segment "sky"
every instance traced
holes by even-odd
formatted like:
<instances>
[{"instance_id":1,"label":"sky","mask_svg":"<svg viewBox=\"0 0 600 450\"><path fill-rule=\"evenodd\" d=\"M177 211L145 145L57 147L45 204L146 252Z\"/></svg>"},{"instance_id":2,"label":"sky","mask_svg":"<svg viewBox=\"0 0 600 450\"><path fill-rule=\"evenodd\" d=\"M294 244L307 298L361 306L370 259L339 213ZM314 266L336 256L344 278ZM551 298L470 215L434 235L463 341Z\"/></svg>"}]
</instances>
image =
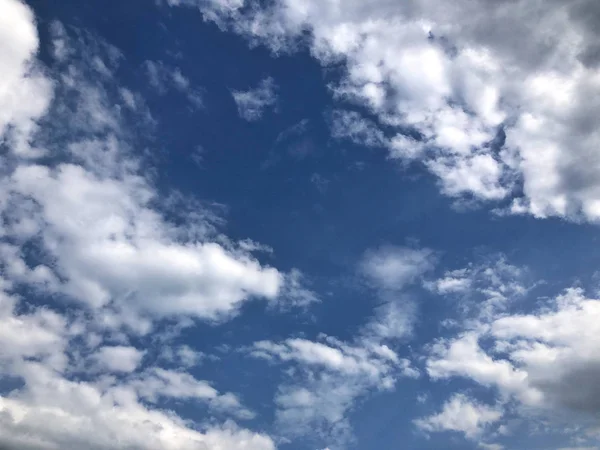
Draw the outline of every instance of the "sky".
<instances>
[{"instance_id":1,"label":"sky","mask_svg":"<svg viewBox=\"0 0 600 450\"><path fill-rule=\"evenodd\" d=\"M397 450L600 450L600 255L597 250L600 220L600 4L595 0L369 0L152 0L106 1L0 0L0 450Z\"/></svg>"}]
</instances>

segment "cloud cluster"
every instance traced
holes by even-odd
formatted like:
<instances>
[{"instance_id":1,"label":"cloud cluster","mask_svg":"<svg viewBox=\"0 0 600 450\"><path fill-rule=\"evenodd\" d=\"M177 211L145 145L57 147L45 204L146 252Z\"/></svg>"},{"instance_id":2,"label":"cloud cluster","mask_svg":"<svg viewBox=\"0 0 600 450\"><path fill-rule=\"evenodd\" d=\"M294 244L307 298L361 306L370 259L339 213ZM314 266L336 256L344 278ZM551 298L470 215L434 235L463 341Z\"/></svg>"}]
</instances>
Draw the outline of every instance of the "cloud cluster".
<instances>
[{"instance_id":1,"label":"cloud cluster","mask_svg":"<svg viewBox=\"0 0 600 450\"><path fill-rule=\"evenodd\" d=\"M357 401L373 392L391 390L399 378L416 378L420 375L407 358L401 358L389 345L388 335L398 335L397 330L391 330L388 325L405 321L404 312L388 307L380 311L351 342L344 342L330 336L322 335L316 340L291 338L279 343L268 341L255 342L249 353L254 357L288 365L293 369L291 378L280 386L276 395L276 421L281 434L286 438L305 437L327 443L331 449L345 445L353 438L348 415Z\"/></svg>"},{"instance_id":2,"label":"cloud cluster","mask_svg":"<svg viewBox=\"0 0 600 450\"><path fill-rule=\"evenodd\" d=\"M3 377L19 381L22 386L0 397L0 444L3 448L41 450L67 448L113 449L117 448L156 449L188 449L195 448L218 449L234 448L258 450L269 450L274 448L271 438L239 428L234 423L226 423L223 427L202 426L197 430L188 427L185 421L173 413L146 406L145 400L155 402L160 398L191 399L207 403L211 411L243 419L251 418L253 413L242 406L237 397L230 393L221 394L205 381L197 380L187 374L152 366L138 371L141 353L132 347L115 346L95 348L92 342L77 344L88 337L89 328L81 327L77 320L44 308L38 308L29 313L18 313L17 308L22 306L22 300L3 291L0 295L0 363L3 368ZM3 287L7 287L8 282L2 278ZM127 378L120 378L123 373L129 374Z\"/></svg>"},{"instance_id":3,"label":"cloud cluster","mask_svg":"<svg viewBox=\"0 0 600 450\"><path fill-rule=\"evenodd\" d=\"M127 310L134 314L159 318L185 315L213 320L226 317L235 311L240 302L252 297L276 298L284 283L284 275L273 268L262 266L250 253L234 243L211 241L211 225L199 213L185 221L171 222L162 211L172 205L163 205L150 181L141 175L142 163L132 150L135 143L131 141L121 110L109 104L117 98L110 84L86 77L86 73L73 62L57 90L61 95L54 104L52 113L78 126L71 134L78 138L61 140L52 121L45 124L45 138L61 149L50 148L58 163L49 165L35 159L24 162L19 155L11 154L9 167L13 168L2 179L4 237L4 254L11 257L6 262L6 273L20 283L44 283L48 290L94 309ZM26 245L37 245L42 259L32 268L21 249ZM82 99L73 110L68 110L60 101L69 95ZM180 213L186 204L176 204Z\"/></svg>"},{"instance_id":4,"label":"cloud cluster","mask_svg":"<svg viewBox=\"0 0 600 450\"><path fill-rule=\"evenodd\" d=\"M365 107L378 123L368 121L355 112L338 111L333 122L334 135L372 146L388 147L390 157L420 162L438 178L442 192L451 197L504 202L507 211L543 217L558 216L576 220L599 221L600 213L598 200L600 161L596 151L599 145L600 80L598 38L599 6L595 0L580 0L572 2L524 0L494 2L462 0L449 4L435 0L413 0L400 3L378 0L367 5L360 1L282 0L265 4L254 0L214 1L185 0L169 3L199 7L206 18L247 37L253 43L264 43L276 52L291 51L304 44L323 65L342 63L344 70L339 80L331 86L334 97ZM560 35L550 31L565 30Z\"/></svg>"},{"instance_id":5,"label":"cloud cluster","mask_svg":"<svg viewBox=\"0 0 600 450\"><path fill-rule=\"evenodd\" d=\"M524 300L527 289L519 286L516 269L501 261L505 274L496 273L487 283L494 289L482 289L482 279L478 277L479 288L470 288L471 295L478 294L479 305L463 309L463 316L454 324L455 334L437 340L429 349L426 364L427 375L434 380L457 378L466 379L495 393L498 403L493 407L484 406L468 407L470 413L462 416L465 421L455 422L444 412L461 408L466 397L460 395L449 400L441 413L417 422L426 431L445 430L462 431L469 438L479 437L487 424L498 421L506 411L526 418L550 421L564 426L565 434L570 435L568 424L578 424L574 436L584 440L597 434L594 418L600 410L596 380L600 363L598 359L598 322L600 311L600 301L586 296L581 288L570 288L554 298L547 299L532 310ZM452 290L463 298L466 284L471 285L473 281L464 282L455 276L474 272L474 267L453 272L454 278L446 276L434 283L440 293L448 296ZM488 271L489 267L475 270L480 274ZM511 280L515 285L508 287Z\"/></svg>"},{"instance_id":6,"label":"cloud cluster","mask_svg":"<svg viewBox=\"0 0 600 450\"><path fill-rule=\"evenodd\" d=\"M422 419L415 420L416 425L423 430L428 432L445 431L451 431L462 432L467 438L475 438L479 436L487 425L498 421L502 415L502 411L498 409L482 405L461 394L457 394L445 403L441 412L432 416Z\"/></svg>"},{"instance_id":7,"label":"cloud cluster","mask_svg":"<svg viewBox=\"0 0 600 450\"><path fill-rule=\"evenodd\" d=\"M214 322L229 319L243 302L255 298L276 301L283 293L299 302L310 300L311 292L302 287L300 272L287 275L260 263L247 243L235 243L216 231L220 220L198 203L192 204L180 195L161 196L146 173L150 163L136 147L139 132L153 125L140 94L118 85L113 75L121 59L120 51L98 39L53 23L50 30L54 69L43 67L36 57L39 41L33 12L19 0L0 0L0 141L4 148L0 178L0 364L9 391L0 391L0 448L41 450L65 448L113 449L226 449L271 450L275 445L268 436L241 428L229 419L246 420L255 416L234 393L221 393L211 384L179 369L162 368L161 363L178 364L183 368L195 365L200 355L190 348L176 347L157 356L152 342L171 347L173 337L162 333L165 320L187 327L192 319ZM164 407L164 402L174 399L206 405L206 416L193 424ZM185 79L177 77L172 80L183 90Z\"/></svg>"},{"instance_id":8,"label":"cloud cluster","mask_svg":"<svg viewBox=\"0 0 600 450\"><path fill-rule=\"evenodd\" d=\"M403 289L433 267L434 259L431 250L388 246L367 252L359 265L359 273L367 280L382 303L375 310L370 320L362 326L353 339L346 341L322 334L314 340L303 338L290 338L281 342L263 341L256 342L249 350L251 356L291 367L290 376L278 389L275 400L277 406L276 421L281 434L286 439L301 437L312 439L329 448L344 448L353 438L349 420L351 412L356 403L374 393L393 390L398 380L418 378L420 373L407 358L400 357L395 347L404 339L410 336L415 319L415 307L412 301L404 295Z\"/></svg>"}]
</instances>

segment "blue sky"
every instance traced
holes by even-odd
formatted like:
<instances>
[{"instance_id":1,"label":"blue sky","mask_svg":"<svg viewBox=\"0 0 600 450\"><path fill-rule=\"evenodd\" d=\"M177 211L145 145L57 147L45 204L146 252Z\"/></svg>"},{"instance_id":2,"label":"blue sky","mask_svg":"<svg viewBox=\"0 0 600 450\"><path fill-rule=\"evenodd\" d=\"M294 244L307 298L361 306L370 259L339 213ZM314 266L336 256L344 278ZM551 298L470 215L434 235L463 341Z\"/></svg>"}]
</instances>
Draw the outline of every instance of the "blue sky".
<instances>
[{"instance_id":1,"label":"blue sky","mask_svg":"<svg viewBox=\"0 0 600 450\"><path fill-rule=\"evenodd\" d=\"M403 2L340 0L176 0L100 2L0 0L0 431L0 449L264 450L419 449L595 450L599 448L600 368L597 231L600 218L600 81L598 7L594 1L516 0L510 2L417 0Z\"/></svg>"}]
</instances>

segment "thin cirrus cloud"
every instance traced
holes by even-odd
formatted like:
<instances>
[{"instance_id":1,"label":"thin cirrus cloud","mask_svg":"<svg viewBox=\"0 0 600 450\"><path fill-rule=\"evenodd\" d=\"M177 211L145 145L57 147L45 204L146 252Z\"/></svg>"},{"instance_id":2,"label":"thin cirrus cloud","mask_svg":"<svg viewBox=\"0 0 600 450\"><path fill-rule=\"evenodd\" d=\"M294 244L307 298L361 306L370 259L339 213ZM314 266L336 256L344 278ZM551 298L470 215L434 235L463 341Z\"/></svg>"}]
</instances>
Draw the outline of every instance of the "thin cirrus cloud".
<instances>
[{"instance_id":1,"label":"thin cirrus cloud","mask_svg":"<svg viewBox=\"0 0 600 450\"><path fill-rule=\"evenodd\" d=\"M232 96L236 104L240 117L249 122L259 120L267 109L275 106L277 99L277 86L273 78L267 77L260 81L256 87L248 90L236 90L232 91Z\"/></svg>"}]
</instances>

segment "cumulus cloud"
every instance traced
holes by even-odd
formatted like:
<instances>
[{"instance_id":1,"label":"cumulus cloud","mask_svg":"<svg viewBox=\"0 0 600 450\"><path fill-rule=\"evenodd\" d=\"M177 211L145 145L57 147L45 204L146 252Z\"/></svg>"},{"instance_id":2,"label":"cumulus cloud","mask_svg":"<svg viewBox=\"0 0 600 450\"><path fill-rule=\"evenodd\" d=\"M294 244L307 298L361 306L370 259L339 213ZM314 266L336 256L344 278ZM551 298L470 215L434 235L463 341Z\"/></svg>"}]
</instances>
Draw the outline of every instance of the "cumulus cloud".
<instances>
[{"instance_id":1,"label":"cumulus cloud","mask_svg":"<svg viewBox=\"0 0 600 450\"><path fill-rule=\"evenodd\" d=\"M0 135L2 139L10 141L14 152L24 156L34 156L44 152L31 146L30 141L37 127L36 120L45 113L50 103L53 91L51 80L44 76L34 58L39 46L39 41L32 11L24 4L19 1L11 0L1 0L0 5L0 65L3 74L0 83Z\"/></svg>"},{"instance_id":2,"label":"cumulus cloud","mask_svg":"<svg viewBox=\"0 0 600 450\"><path fill-rule=\"evenodd\" d=\"M276 447L269 436L238 427L230 418L242 420L255 416L234 393L220 392L212 384L183 372L181 367L197 364L200 354L187 347L174 347L169 364L182 364L176 369L159 367L166 359L148 350L157 339L166 347L173 338L161 333L164 319L177 323L193 318L211 321L229 319L243 302L253 298L276 299L286 285L286 277L276 269L262 265L247 246L233 242L214 230L220 222L208 211L187 206L184 198L170 196L165 201L144 173L149 163L137 152L134 125L145 131L149 124L141 95L116 84L114 74L122 57L119 51L89 34L79 34L56 23L50 25L55 66L44 69L36 59L38 37L33 12L18 0L0 0L0 129L0 139L4 145L0 183L0 360L4 376L18 383L15 389L0 392L0 447L39 450L66 448L113 449L227 449L270 450ZM193 425L174 411L163 411L164 400L203 401L209 412ZM303 290L298 277L293 283L295 291ZM185 80L174 80L183 89ZM165 213L178 205L177 213Z\"/></svg>"},{"instance_id":3,"label":"cumulus cloud","mask_svg":"<svg viewBox=\"0 0 600 450\"><path fill-rule=\"evenodd\" d=\"M255 121L260 119L266 109L274 107L277 101L277 86L273 78L268 77L260 81L257 87L244 91L232 90L232 95L237 107L240 117L248 121Z\"/></svg>"},{"instance_id":4,"label":"cumulus cloud","mask_svg":"<svg viewBox=\"0 0 600 450\"><path fill-rule=\"evenodd\" d=\"M330 448L342 448L354 438L349 421L349 414L356 402L374 392L392 390L399 379L415 379L421 375L408 358L401 357L394 348L402 339L406 339L411 333L415 318L413 303L401 296L401 289L433 266L432 251L426 250L395 248L386 248L378 251L369 252L360 266L364 274L371 277L377 292L382 296L383 303L376 308L370 320L362 326L353 339L342 341L332 336L322 335L313 340L302 338L290 338L281 342L265 341L256 342L249 350L250 355L276 363L284 364L291 368L289 379L279 386L275 399L276 407L276 422L282 436L287 439L307 435Z\"/></svg>"},{"instance_id":5,"label":"cumulus cloud","mask_svg":"<svg viewBox=\"0 0 600 450\"><path fill-rule=\"evenodd\" d=\"M594 381L598 365L595 332L599 300L588 297L581 288L570 288L555 297L536 299L535 306L529 297L537 283L532 283L528 269L514 266L502 256L494 258L488 257L464 268L446 271L439 279L425 283L426 287L452 304L454 315L444 323L449 333L426 346L425 370L432 381L461 379L479 387L474 392L485 395L485 404L493 400L493 404L487 406L480 400L454 392L437 414L414 421L416 425L428 433L450 430L463 432L467 438L477 441L481 448L504 448L500 443L491 443L515 431L515 418L532 434L537 427L558 427L565 438L572 437L576 443L585 444L596 442L597 430L594 420L598 413L597 392ZM480 412L487 419L479 421Z\"/></svg>"},{"instance_id":6,"label":"cumulus cloud","mask_svg":"<svg viewBox=\"0 0 600 450\"><path fill-rule=\"evenodd\" d=\"M275 447L267 436L241 429L231 423L222 427L204 427L203 431L194 431L178 416L145 406L141 400L156 400L158 396L165 398L195 398L207 402L211 410L242 418L252 418L252 413L243 407L235 395L229 393L221 394L204 381L195 380L190 375L155 368L140 372L136 371L139 353L128 347L104 347L88 357L94 363L102 360L108 370L131 373L132 379L128 382L109 376L104 370L94 377L92 373L84 372L87 381L78 380L76 359L82 349L77 343L88 333L88 329L79 327L74 319L42 307L26 314L16 311L23 301L1 290L0 295L0 361L5 375L22 380L24 386L0 397L0 444L9 448L39 450L66 448L114 449L137 448L141 449L238 448L269 450ZM4 287L9 284L2 278Z\"/></svg>"},{"instance_id":7,"label":"cumulus cloud","mask_svg":"<svg viewBox=\"0 0 600 450\"><path fill-rule=\"evenodd\" d=\"M513 303L509 313L506 308L491 308L483 302L481 307L486 313L478 313L474 308L468 317L459 321L457 335L439 339L430 348L426 363L427 373L434 380L460 377L495 391L502 407L525 417L549 420L564 425L575 422L581 428L577 435L593 435L595 418L600 408L596 381L599 367L597 329L600 301L586 296L581 288L569 288L559 295L545 301L535 310L519 312L523 307ZM523 293L513 292L511 296L518 295L522 299Z\"/></svg>"},{"instance_id":8,"label":"cumulus cloud","mask_svg":"<svg viewBox=\"0 0 600 450\"><path fill-rule=\"evenodd\" d=\"M94 357L102 371L113 372L122 372L127 373L134 372L142 361L144 353L134 347L128 346L104 346L97 351Z\"/></svg>"},{"instance_id":9,"label":"cumulus cloud","mask_svg":"<svg viewBox=\"0 0 600 450\"><path fill-rule=\"evenodd\" d=\"M363 106L376 121L367 120L354 113L341 113L333 122L334 135L367 145L388 147L390 157L418 161L438 177L442 192L451 197L509 203L508 211L542 217L557 216L575 220L599 221L598 178L600 163L596 150L599 144L600 89L598 35L598 3L594 0L570 2L531 0L499 2L461 0L450 4L434 0L415 0L399 3L380 0L365 5L362 1L346 1L342 9L335 0L283 0L264 4L250 0L196 2L189 0L170 4L198 6L206 18L247 37L252 44L263 43L279 54L308 44L312 54L325 66L342 61L343 73L331 86L335 98ZM560 37L547 30L567 30Z\"/></svg>"},{"instance_id":10,"label":"cumulus cloud","mask_svg":"<svg viewBox=\"0 0 600 450\"><path fill-rule=\"evenodd\" d=\"M276 298L284 283L284 276L273 268L261 266L251 253L240 247L211 242L207 233L212 225L198 214L178 226L170 222L154 206L160 201L152 184L140 174L141 161L130 151L134 144L116 109L110 106L110 100L120 99L120 95L108 84L90 80L86 68L70 65L67 78L59 86L59 93L81 98L74 111L67 109L58 97L52 113L64 121L56 131L57 123L49 121L43 137L62 162L51 166L36 162L24 164L15 159L11 171L3 177L4 206L1 211L8 235L20 245L36 244L52 263L20 271L19 282L32 282L34 277L45 277L48 288L90 308L125 311L132 315L160 317L190 315L215 320L229 316L243 300L252 297ZM73 125L72 135L85 137L69 141L66 135L58 146L56 141L69 123ZM17 251L11 261L13 267L16 259L27 268ZM128 315L113 315L113 319L122 318Z\"/></svg>"},{"instance_id":11,"label":"cumulus cloud","mask_svg":"<svg viewBox=\"0 0 600 450\"><path fill-rule=\"evenodd\" d=\"M433 432L442 431L452 431L464 433L467 438L475 438L479 436L485 427L499 420L503 414L502 410L480 404L461 394L457 394L445 403L441 412L426 418L416 420L415 422L418 427L425 431Z\"/></svg>"}]
</instances>

